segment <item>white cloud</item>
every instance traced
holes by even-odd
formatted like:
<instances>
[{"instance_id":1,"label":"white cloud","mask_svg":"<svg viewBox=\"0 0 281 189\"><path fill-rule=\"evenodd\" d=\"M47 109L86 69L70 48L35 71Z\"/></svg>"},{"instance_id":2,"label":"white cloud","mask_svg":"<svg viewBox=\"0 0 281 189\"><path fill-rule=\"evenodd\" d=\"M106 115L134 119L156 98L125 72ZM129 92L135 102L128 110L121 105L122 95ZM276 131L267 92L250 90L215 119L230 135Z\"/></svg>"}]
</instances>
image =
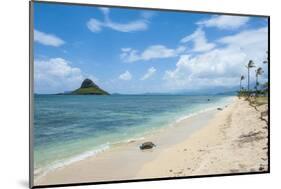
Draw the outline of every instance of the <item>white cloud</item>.
<instances>
[{"instance_id":1,"label":"white cloud","mask_svg":"<svg viewBox=\"0 0 281 189\"><path fill-rule=\"evenodd\" d=\"M152 68L149 68L145 74L141 79L141 80L145 80L151 77L155 74L156 70L154 67L150 67Z\"/></svg>"},{"instance_id":2,"label":"white cloud","mask_svg":"<svg viewBox=\"0 0 281 189\"><path fill-rule=\"evenodd\" d=\"M104 14L109 14L110 9L106 7L103 7L99 8Z\"/></svg>"},{"instance_id":3,"label":"white cloud","mask_svg":"<svg viewBox=\"0 0 281 189\"><path fill-rule=\"evenodd\" d=\"M151 17L155 16L156 13L152 11L143 11L141 14L142 17L146 19L153 18Z\"/></svg>"},{"instance_id":4,"label":"white cloud","mask_svg":"<svg viewBox=\"0 0 281 189\"><path fill-rule=\"evenodd\" d=\"M187 55L182 55L178 61L174 70L167 70L163 78L163 79L167 81L167 86L174 89L190 89L214 87L229 87L237 86L239 83L239 78L241 74L247 75L245 66L251 58L255 63L257 67L261 67L266 71L266 65L262 63L264 59L267 48L267 28L259 28L261 29L243 31L235 35L224 37L217 41L225 46L224 47L218 48L212 50L195 56ZM254 81L254 72L252 69L252 81Z\"/></svg>"},{"instance_id":5,"label":"white cloud","mask_svg":"<svg viewBox=\"0 0 281 189\"><path fill-rule=\"evenodd\" d=\"M127 70L127 71L120 75L119 78L119 79L124 80L126 80L127 81L132 79L132 77L131 73Z\"/></svg>"},{"instance_id":6,"label":"white cloud","mask_svg":"<svg viewBox=\"0 0 281 189\"><path fill-rule=\"evenodd\" d=\"M142 60L148 61L147 60L163 58L175 57L184 52L187 49L183 46L179 46L179 47L175 49L171 49L166 47L162 45L152 45L147 48L142 52L140 52L137 50L130 48L122 48L121 50L122 52L120 56L123 61L128 62L134 62Z\"/></svg>"},{"instance_id":7,"label":"white cloud","mask_svg":"<svg viewBox=\"0 0 281 189\"><path fill-rule=\"evenodd\" d=\"M42 60L35 60L34 66L35 92L42 93L55 93L74 90L74 89L78 88L85 77L89 77L95 81L97 80L93 77L89 75L84 74L79 68L71 66L71 63L62 58L50 58L52 59Z\"/></svg>"},{"instance_id":8,"label":"white cloud","mask_svg":"<svg viewBox=\"0 0 281 189\"><path fill-rule=\"evenodd\" d=\"M235 35L229 36L224 37L218 40L218 42L228 45L236 46L242 48L243 48L248 51L246 52L251 52L252 49L255 50L258 48L260 48L264 47L264 44L267 44L268 40L267 35L268 30L267 27L263 27L263 28L252 30L247 30L239 33ZM259 54L254 54L255 52L254 50L254 53L251 53L251 56L259 56Z\"/></svg>"},{"instance_id":9,"label":"white cloud","mask_svg":"<svg viewBox=\"0 0 281 189\"><path fill-rule=\"evenodd\" d=\"M236 16L222 15L220 16L213 16L209 19L198 22L197 24L202 26L209 27L216 27L220 29L236 29L244 25L248 22L250 18L245 16Z\"/></svg>"},{"instance_id":10,"label":"white cloud","mask_svg":"<svg viewBox=\"0 0 281 189\"><path fill-rule=\"evenodd\" d=\"M57 47L63 45L65 42L63 40L56 36L52 34L48 34L37 30L34 30L34 41L44 45Z\"/></svg>"},{"instance_id":11,"label":"white cloud","mask_svg":"<svg viewBox=\"0 0 281 189\"><path fill-rule=\"evenodd\" d=\"M193 43L193 47L192 51L197 52L201 52L208 51L214 48L215 46L215 44L213 43L209 43L206 38L205 33L201 28L198 28L195 32L190 35L187 36L180 40L181 43L186 43L192 41Z\"/></svg>"},{"instance_id":12,"label":"white cloud","mask_svg":"<svg viewBox=\"0 0 281 189\"><path fill-rule=\"evenodd\" d=\"M87 26L90 31L94 32L98 32L102 30L103 24L103 23L96 19L92 19L94 18L90 19L87 23Z\"/></svg>"},{"instance_id":13,"label":"white cloud","mask_svg":"<svg viewBox=\"0 0 281 189\"><path fill-rule=\"evenodd\" d=\"M148 27L148 17L144 17L140 19L136 20L126 23L119 23L111 21L110 16L109 18L110 9L108 8L100 8L100 9L103 13L105 18L104 21L101 21L94 18L91 18L86 24L89 30L93 32L100 32L102 29L104 27L121 32L125 32L142 31L147 29Z\"/></svg>"},{"instance_id":14,"label":"white cloud","mask_svg":"<svg viewBox=\"0 0 281 189\"><path fill-rule=\"evenodd\" d=\"M147 21L145 20L135 20L137 21L133 21L125 24L112 22L113 21L109 21L103 26L108 27L114 30L122 32L126 32L139 31L146 30L148 28Z\"/></svg>"}]
</instances>

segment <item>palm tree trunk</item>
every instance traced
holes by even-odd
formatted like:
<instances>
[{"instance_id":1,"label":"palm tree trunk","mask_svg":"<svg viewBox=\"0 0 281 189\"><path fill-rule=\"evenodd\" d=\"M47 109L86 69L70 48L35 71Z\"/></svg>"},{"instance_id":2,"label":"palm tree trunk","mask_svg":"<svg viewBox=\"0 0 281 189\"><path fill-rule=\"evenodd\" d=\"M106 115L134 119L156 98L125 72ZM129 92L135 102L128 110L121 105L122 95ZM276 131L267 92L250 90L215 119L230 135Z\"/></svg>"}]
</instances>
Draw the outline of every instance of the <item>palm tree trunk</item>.
<instances>
[{"instance_id":1,"label":"palm tree trunk","mask_svg":"<svg viewBox=\"0 0 281 189\"><path fill-rule=\"evenodd\" d=\"M248 66L248 93L250 89L250 68Z\"/></svg>"},{"instance_id":2,"label":"palm tree trunk","mask_svg":"<svg viewBox=\"0 0 281 189\"><path fill-rule=\"evenodd\" d=\"M240 78L240 93L241 91L241 84L242 80Z\"/></svg>"},{"instance_id":3,"label":"palm tree trunk","mask_svg":"<svg viewBox=\"0 0 281 189\"><path fill-rule=\"evenodd\" d=\"M257 92L258 82L258 75L256 75L256 90Z\"/></svg>"}]
</instances>

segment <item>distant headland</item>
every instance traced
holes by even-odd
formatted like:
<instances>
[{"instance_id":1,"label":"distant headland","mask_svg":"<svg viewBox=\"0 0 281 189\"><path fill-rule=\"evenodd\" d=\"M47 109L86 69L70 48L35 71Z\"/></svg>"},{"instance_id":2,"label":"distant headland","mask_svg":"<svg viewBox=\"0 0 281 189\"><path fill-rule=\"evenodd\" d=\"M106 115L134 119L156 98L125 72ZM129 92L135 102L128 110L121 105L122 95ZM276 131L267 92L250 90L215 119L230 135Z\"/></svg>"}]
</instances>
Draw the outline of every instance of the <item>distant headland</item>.
<instances>
[{"instance_id":1,"label":"distant headland","mask_svg":"<svg viewBox=\"0 0 281 189\"><path fill-rule=\"evenodd\" d=\"M110 94L102 89L91 80L87 78L82 82L81 87L71 92L65 93L60 93L57 95L110 95Z\"/></svg>"}]
</instances>

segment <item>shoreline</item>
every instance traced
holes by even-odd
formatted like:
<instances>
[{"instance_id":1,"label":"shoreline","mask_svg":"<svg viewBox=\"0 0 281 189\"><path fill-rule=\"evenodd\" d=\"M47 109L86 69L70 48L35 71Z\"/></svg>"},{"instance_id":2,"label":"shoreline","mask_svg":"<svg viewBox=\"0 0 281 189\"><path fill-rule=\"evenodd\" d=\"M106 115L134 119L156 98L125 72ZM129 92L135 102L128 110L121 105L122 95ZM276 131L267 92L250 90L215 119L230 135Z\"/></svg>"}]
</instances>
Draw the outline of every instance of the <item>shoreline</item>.
<instances>
[{"instance_id":1,"label":"shoreline","mask_svg":"<svg viewBox=\"0 0 281 189\"><path fill-rule=\"evenodd\" d=\"M128 143L142 141L144 142L151 137L158 138L159 134L161 135L162 132L167 130L168 129L173 129L175 125L176 127L180 122L190 118L195 117L200 114L216 110L218 107L222 107L226 104L232 102L234 98L234 96L225 96L221 101L215 102L212 104L205 107L200 108L191 113L191 112L187 113L187 112L183 113L179 116L168 122L166 122L165 126L157 128L147 129L145 132L140 135L136 135L129 138L114 142L105 143L92 150L88 151L86 151L78 155L76 155L67 159L56 162L55 162L49 166L44 168L39 168L35 169L34 173L35 177L35 180L44 176L50 172L52 172L56 170L70 165L79 161L82 161L88 158L93 157L100 153L104 153L107 150L111 150L111 148L115 148L116 146L123 145L128 145Z\"/></svg>"},{"instance_id":2,"label":"shoreline","mask_svg":"<svg viewBox=\"0 0 281 189\"><path fill-rule=\"evenodd\" d=\"M176 171L166 168L165 164L171 166L171 162L164 158L177 159L178 154L182 147L183 143L189 142L194 140L194 137L207 128L214 128L210 123L220 115L230 109L232 105L237 103L238 99L234 99L230 105L223 107L223 111L216 110L209 110L193 116L189 116L176 122L174 126L166 128L161 131L145 137L141 140L130 141L124 144L119 144L103 152L79 161L73 163L61 168L56 169L39 178L35 179L35 185L47 185L54 184L75 183L121 180L152 178L176 176L190 176L195 174L182 171L185 174L178 174L181 171ZM144 151L139 150L139 145L146 141L151 141L157 145L155 149ZM176 169L181 161L176 161L174 170ZM203 174L213 174L216 173L210 169L210 173L207 172ZM171 150L173 151L172 156L171 155ZM185 147L183 150L187 151Z\"/></svg>"},{"instance_id":3,"label":"shoreline","mask_svg":"<svg viewBox=\"0 0 281 189\"><path fill-rule=\"evenodd\" d=\"M144 178L163 177L192 176L219 174L244 173L255 172L268 172L268 167L267 124L260 117L261 112L267 109L267 105L260 106L256 111L245 99L236 99L233 103L222 111L217 113L213 119L209 121L208 125L192 135L191 137L176 145L171 148L165 149L155 160L144 165L137 175L137 178Z\"/></svg>"}]
</instances>

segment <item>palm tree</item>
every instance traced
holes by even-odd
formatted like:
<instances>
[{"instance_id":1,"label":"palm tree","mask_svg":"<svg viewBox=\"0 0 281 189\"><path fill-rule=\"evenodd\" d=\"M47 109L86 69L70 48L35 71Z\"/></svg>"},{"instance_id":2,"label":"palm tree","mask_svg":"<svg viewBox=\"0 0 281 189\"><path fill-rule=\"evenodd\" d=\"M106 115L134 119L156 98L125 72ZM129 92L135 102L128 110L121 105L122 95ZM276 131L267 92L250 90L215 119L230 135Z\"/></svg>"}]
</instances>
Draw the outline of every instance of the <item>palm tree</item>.
<instances>
[{"instance_id":1,"label":"palm tree","mask_svg":"<svg viewBox=\"0 0 281 189\"><path fill-rule=\"evenodd\" d=\"M250 60L246 67L248 70L248 93L250 89L250 69L254 67L255 67L254 62L251 60Z\"/></svg>"},{"instance_id":2,"label":"palm tree","mask_svg":"<svg viewBox=\"0 0 281 189\"><path fill-rule=\"evenodd\" d=\"M245 78L244 75L241 75L240 81L240 92L242 88L241 87L242 87L241 83L242 85L242 80L246 79Z\"/></svg>"},{"instance_id":3,"label":"palm tree","mask_svg":"<svg viewBox=\"0 0 281 189\"><path fill-rule=\"evenodd\" d=\"M258 76L263 74L263 71L261 67L259 67L256 71L256 90L258 90L258 86L259 84L258 80Z\"/></svg>"}]
</instances>

